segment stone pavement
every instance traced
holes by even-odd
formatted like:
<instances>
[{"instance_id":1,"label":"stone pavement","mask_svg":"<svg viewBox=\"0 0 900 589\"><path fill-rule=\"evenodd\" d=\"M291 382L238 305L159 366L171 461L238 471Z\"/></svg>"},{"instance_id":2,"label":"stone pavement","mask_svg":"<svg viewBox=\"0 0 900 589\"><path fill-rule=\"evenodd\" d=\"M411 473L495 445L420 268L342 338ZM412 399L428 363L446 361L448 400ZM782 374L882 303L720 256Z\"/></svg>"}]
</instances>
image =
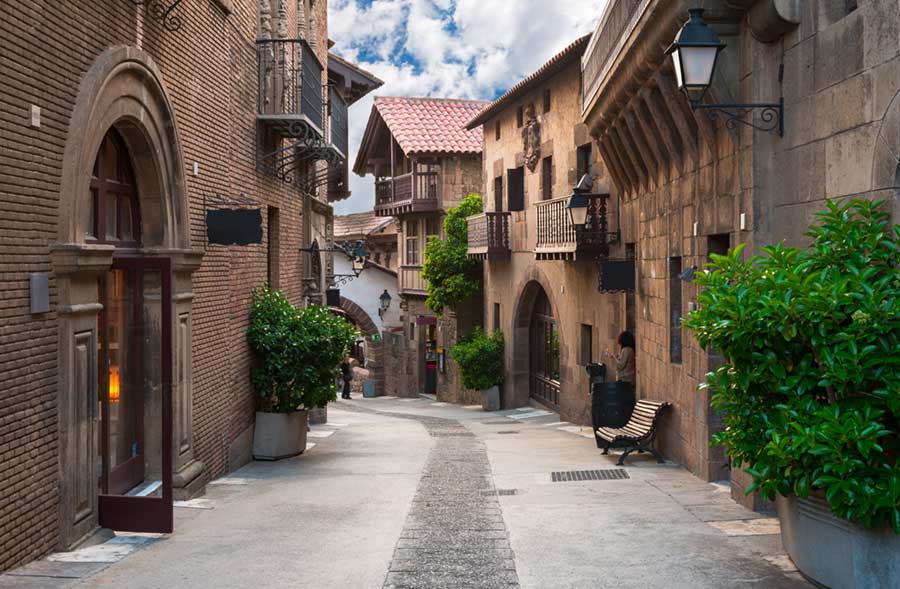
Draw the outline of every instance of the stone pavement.
<instances>
[{"instance_id":1,"label":"stone pavement","mask_svg":"<svg viewBox=\"0 0 900 589\"><path fill-rule=\"evenodd\" d=\"M559 422L555 415L536 409L488 413L424 399L379 398L336 403L329 410L329 424L314 427L309 441L314 445L303 456L275 463L255 462L210 485L203 499L176 507L176 533L159 537L121 534L107 543L61 555L0 576L0 587L242 588L247 587L371 588L388 587L570 587L698 589L727 587L808 588L782 551L776 519L749 511L731 501L726 487L704 483L676 465L658 465L647 456L633 455L622 473L612 456L601 456L588 429Z\"/></svg>"}]
</instances>

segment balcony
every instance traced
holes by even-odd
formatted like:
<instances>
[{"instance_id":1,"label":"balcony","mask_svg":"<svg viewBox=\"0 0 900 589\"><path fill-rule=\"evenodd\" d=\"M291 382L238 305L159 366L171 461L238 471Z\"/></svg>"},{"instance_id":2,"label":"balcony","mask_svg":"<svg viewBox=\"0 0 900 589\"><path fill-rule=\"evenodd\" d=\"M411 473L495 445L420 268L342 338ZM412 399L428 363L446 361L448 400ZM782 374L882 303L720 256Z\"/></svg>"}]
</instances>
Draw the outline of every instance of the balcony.
<instances>
[{"instance_id":1,"label":"balcony","mask_svg":"<svg viewBox=\"0 0 900 589\"><path fill-rule=\"evenodd\" d=\"M496 260L509 259L511 255L510 242L510 212L486 212L481 214L472 216L467 218L468 230L468 238L467 255L469 259L484 260Z\"/></svg>"},{"instance_id":2,"label":"balcony","mask_svg":"<svg viewBox=\"0 0 900 589\"><path fill-rule=\"evenodd\" d=\"M438 166L429 166L417 165L417 171L394 177L376 181L375 191L376 201L374 209L376 216L388 217L421 212L434 212L439 210L439 196L441 192L441 180Z\"/></svg>"},{"instance_id":3,"label":"balcony","mask_svg":"<svg viewBox=\"0 0 900 589\"><path fill-rule=\"evenodd\" d=\"M588 217L591 221L583 229L573 226L568 209L569 196L537 203L535 207L536 211L537 231L535 249L535 257L539 260L596 260L608 257L610 243L618 240L618 232L609 231L606 199L608 195L594 195L589 197L591 201Z\"/></svg>"},{"instance_id":4,"label":"balcony","mask_svg":"<svg viewBox=\"0 0 900 589\"><path fill-rule=\"evenodd\" d=\"M582 60L583 98L583 111L588 109L611 69L616 57L622 50L642 15L650 4L650 0L609 0L594 33Z\"/></svg>"},{"instance_id":5,"label":"balcony","mask_svg":"<svg viewBox=\"0 0 900 589\"><path fill-rule=\"evenodd\" d=\"M401 266L399 274L399 292L402 294L407 294L427 296L427 281L421 276L422 266Z\"/></svg>"},{"instance_id":6,"label":"balcony","mask_svg":"<svg viewBox=\"0 0 900 589\"><path fill-rule=\"evenodd\" d=\"M299 39L263 39L257 41L258 75L258 102L257 119L263 124L271 128L282 136L310 140L323 138L323 105L322 66L305 40Z\"/></svg>"},{"instance_id":7,"label":"balcony","mask_svg":"<svg viewBox=\"0 0 900 589\"><path fill-rule=\"evenodd\" d=\"M348 134L348 106L342 95L336 90L334 86L329 86L329 142L341 155L346 160L349 145Z\"/></svg>"}]
</instances>

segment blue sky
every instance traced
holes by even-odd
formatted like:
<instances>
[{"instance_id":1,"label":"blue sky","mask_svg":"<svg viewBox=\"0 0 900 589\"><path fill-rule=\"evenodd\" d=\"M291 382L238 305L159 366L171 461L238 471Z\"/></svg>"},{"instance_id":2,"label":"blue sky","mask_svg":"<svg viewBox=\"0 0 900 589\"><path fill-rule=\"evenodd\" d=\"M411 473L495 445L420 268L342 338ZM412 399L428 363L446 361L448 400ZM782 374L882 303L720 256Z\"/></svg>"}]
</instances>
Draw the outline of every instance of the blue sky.
<instances>
[{"instance_id":1,"label":"blue sky","mask_svg":"<svg viewBox=\"0 0 900 589\"><path fill-rule=\"evenodd\" d=\"M375 92L379 95L448 97L475 99L494 99L578 37L593 30L607 0L329 0L329 37L336 43L332 50L367 69L386 82ZM360 178L351 174L352 199L336 204L337 214L371 210L373 203L373 177ZM372 104L370 95L352 107L350 115L351 163L355 156Z\"/></svg>"}]
</instances>

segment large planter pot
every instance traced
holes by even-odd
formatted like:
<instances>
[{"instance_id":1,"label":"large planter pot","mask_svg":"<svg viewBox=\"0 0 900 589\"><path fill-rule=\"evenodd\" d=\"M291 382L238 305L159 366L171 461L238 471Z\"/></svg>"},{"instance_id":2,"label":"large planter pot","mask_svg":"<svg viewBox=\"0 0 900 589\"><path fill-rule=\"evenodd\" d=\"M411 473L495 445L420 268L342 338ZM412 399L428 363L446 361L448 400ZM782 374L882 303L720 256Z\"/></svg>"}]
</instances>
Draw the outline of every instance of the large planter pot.
<instances>
[{"instance_id":1,"label":"large planter pot","mask_svg":"<svg viewBox=\"0 0 900 589\"><path fill-rule=\"evenodd\" d=\"M889 529L869 529L836 517L831 512L824 497L812 496L806 499L779 496L776 500L781 527L782 541L785 549L799 570L810 579L832 589L888 589L900 586L900 538Z\"/></svg>"},{"instance_id":2,"label":"large planter pot","mask_svg":"<svg viewBox=\"0 0 900 589\"><path fill-rule=\"evenodd\" d=\"M286 414L261 412L257 412L254 432L253 449L253 457L257 460L277 460L298 455L304 451L306 447L308 416L308 411L304 410Z\"/></svg>"},{"instance_id":3,"label":"large planter pot","mask_svg":"<svg viewBox=\"0 0 900 589\"><path fill-rule=\"evenodd\" d=\"M489 389L481 391L482 395L482 407L484 411L500 411L500 395L499 386L494 386Z\"/></svg>"}]
</instances>

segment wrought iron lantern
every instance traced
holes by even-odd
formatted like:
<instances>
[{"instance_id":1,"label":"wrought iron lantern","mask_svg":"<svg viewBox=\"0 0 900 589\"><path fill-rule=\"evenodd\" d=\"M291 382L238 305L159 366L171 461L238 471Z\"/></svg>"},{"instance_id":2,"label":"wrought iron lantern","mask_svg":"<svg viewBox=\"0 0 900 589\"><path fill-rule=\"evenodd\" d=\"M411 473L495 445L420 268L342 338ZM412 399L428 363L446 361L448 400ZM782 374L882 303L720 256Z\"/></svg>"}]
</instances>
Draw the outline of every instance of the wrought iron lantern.
<instances>
[{"instance_id":1,"label":"wrought iron lantern","mask_svg":"<svg viewBox=\"0 0 900 589\"><path fill-rule=\"evenodd\" d=\"M380 304L379 313L379 317L382 317L387 311L390 307L392 298L390 294L386 288L379 298Z\"/></svg>"},{"instance_id":2,"label":"wrought iron lantern","mask_svg":"<svg viewBox=\"0 0 900 589\"><path fill-rule=\"evenodd\" d=\"M352 247L348 242L344 247L345 252L351 260L351 266L353 271L358 277L364 269L369 258L369 254L363 241L359 240Z\"/></svg>"},{"instance_id":3,"label":"wrought iron lantern","mask_svg":"<svg viewBox=\"0 0 900 589\"><path fill-rule=\"evenodd\" d=\"M587 195L593 187L593 179L589 174L585 174L573 190L567 205L567 209L571 223L576 229L583 229L587 223L589 211L591 203Z\"/></svg>"},{"instance_id":4,"label":"wrought iron lantern","mask_svg":"<svg viewBox=\"0 0 900 589\"><path fill-rule=\"evenodd\" d=\"M675 40L667 50L672 56L678 88L685 93L692 105L699 104L702 100L712 82L718 55L727 45L718 38L715 31L706 24L702 17L704 9L695 8L688 11L690 16L677 35Z\"/></svg>"},{"instance_id":5,"label":"wrought iron lantern","mask_svg":"<svg viewBox=\"0 0 900 589\"><path fill-rule=\"evenodd\" d=\"M784 121L784 99L771 103L733 104L707 104L702 101L713 81L719 53L728 46L719 39L718 35L703 19L704 10L700 8L688 9L689 20L682 26L674 41L666 51L672 58L678 87L686 96L693 110L708 110L714 118L719 113L725 117L727 127L733 129L739 123L764 131L776 131L783 137ZM752 118L744 121L744 115L759 109L761 123L755 123ZM779 82L783 74L783 68L779 74Z\"/></svg>"}]
</instances>

